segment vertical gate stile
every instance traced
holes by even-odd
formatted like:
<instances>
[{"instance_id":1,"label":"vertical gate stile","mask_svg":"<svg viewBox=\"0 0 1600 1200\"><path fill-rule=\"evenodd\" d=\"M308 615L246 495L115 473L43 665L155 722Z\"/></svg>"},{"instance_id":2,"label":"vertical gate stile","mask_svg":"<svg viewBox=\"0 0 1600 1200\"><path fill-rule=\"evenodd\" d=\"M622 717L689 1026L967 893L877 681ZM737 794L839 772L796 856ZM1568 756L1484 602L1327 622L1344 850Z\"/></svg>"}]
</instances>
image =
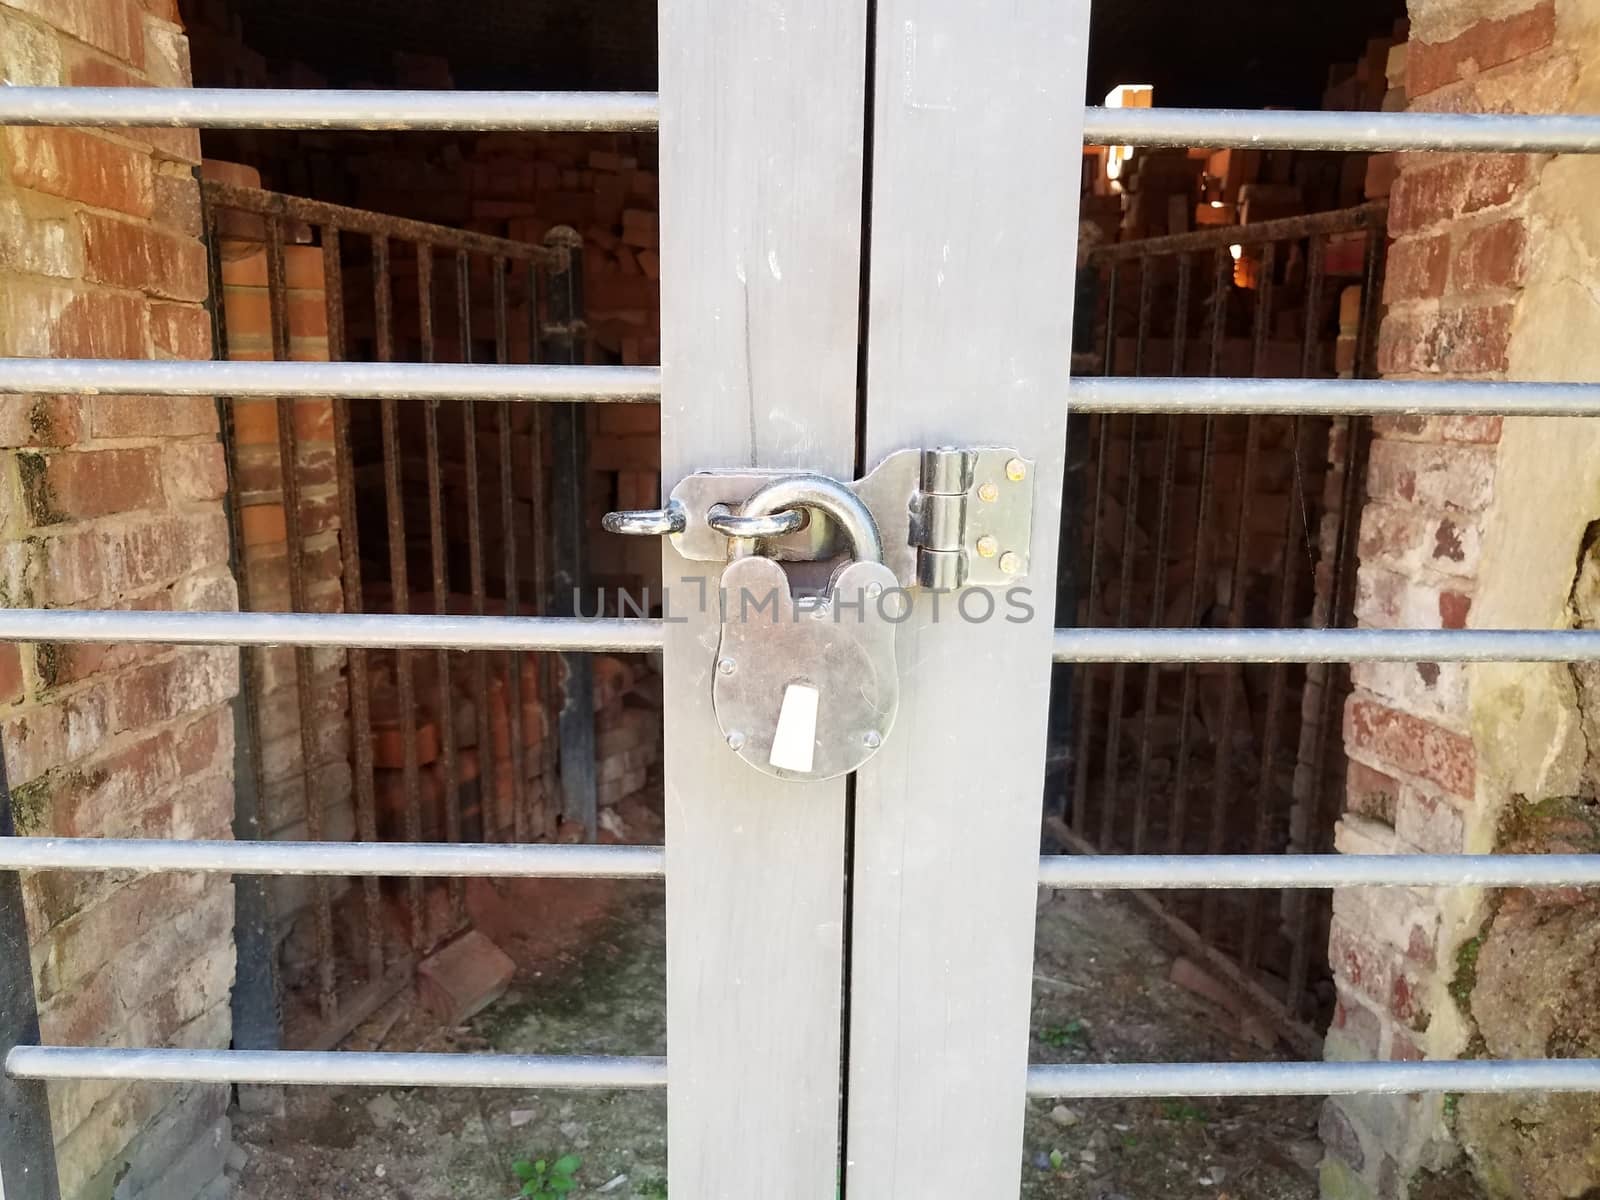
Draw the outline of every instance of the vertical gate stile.
<instances>
[{"instance_id":1,"label":"vertical gate stile","mask_svg":"<svg viewBox=\"0 0 1600 1200\"><path fill-rule=\"evenodd\" d=\"M550 425L553 478L559 482L553 493L552 610L558 616L578 615L587 581L587 415L583 405L563 403L552 406ZM561 707L557 723L564 818L580 825L588 841L597 838L598 824L593 664L588 655L564 654L560 657L563 678ZM575 364L584 361L587 347L578 335L583 316L581 285L582 239L571 230L559 226L546 236L545 243L555 254L548 287L549 322L548 331L549 362Z\"/></svg>"},{"instance_id":2,"label":"vertical gate stile","mask_svg":"<svg viewBox=\"0 0 1600 1200\"><path fill-rule=\"evenodd\" d=\"M484 572L476 409L478 402L469 398L459 402L462 425L469 579L473 615L480 617L486 614L486 588ZM481 841L491 841L499 774L493 768L490 727L489 654L481 650L472 654L478 797L478 831ZM464 249L456 254L456 292L461 359L470 364L474 358L470 258Z\"/></svg>"},{"instance_id":3,"label":"vertical gate stile","mask_svg":"<svg viewBox=\"0 0 1600 1200\"><path fill-rule=\"evenodd\" d=\"M272 902L265 878L243 875L234 877L234 937L237 961L235 982L230 998L234 1045L248 1049L279 1049L282 1039ZM265 833L261 817L263 770L260 733L258 657L242 646L239 650L239 691L230 704L234 738L232 835L238 841L261 840ZM229 533L229 562L240 612L251 609L248 581L242 558L243 539L237 443L234 430L234 401L225 395L216 399L219 432L227 475L226 503ZM200 190L208 271L212 358L218 361L228 358L221 247L215 208L203 183Z\"/></svg>"},{"instance_id":4,"label":"vertical gate stile","mask_svg":"<svg viewBox=\"0 0 1600 1200\"><path fill-rule=\"evenodd\" d=\"M428 499L429 555L435 614L449 615L449 574L445 544L442 466L438 424L439 400L431 397L422 404ZM439 733L439 760L442 774L444 833L447 842L458 843L462 840L460 786L450 650L435 652L437 722ZM431 243L418 241L417 250L420 357L424 363L436 362L437 350L434 317L434 255ZM451 928L459 928L465 924L465 884L458 876L448 880Z\"/></svg>"},{"instance_id":5,"label":"vertical gate stile","mask_svg":"<svg viewBox=\"0 0 1600 1200\"><path fill-rule=\"evenodd\" d=\"M286 565L291 611L310 612L304 573L305 549L303 511L300 497L295 398L281 395L276 402L276 410L282 505L285 519ZM316 797L314 770L318 723L314 720L315 698L313 689L314 655L310 647L298 646L294 649L298 725L307 838L315 842L323 837L323 813ZM275 215L267 218L267 269L272 353L274 361L287 361L291 358L286 269L282 219ZM312 887L317 961L317 1006L323 1021L333 1020L337 1010L330 881L319 877Z\"/></svg>"},{"instance_id":6,"label":"vertical gate stile","mask_svg":"<svg viewBox=\"0 0 1600 1200\"><path fill-rule=\"evenodd\" d=\"M407 615L410 607L402 451L397 400L386 397L379 402L391 590L391 612ZM405 841L421 841L421 809L420 772L412 650L401 648L394 651L395 686L399 733L403 744L404 827ZM385 234L372 237L376 357L379 362L394 361L391 241ZM411 946L422 951L427 941L422 880L413 876L405 881Z\"/></svg>"},{"instance_id":7,"label":"vertical gate stile","mask_svg":"<svg viewBox=\"0 0 1600 1200\"><path fill-rule=\"evenodd\" d=\"M1080 166L1077 155L1032 153L1030 147L1080 143L1089 4L1084 0L1019 0L1003 20L963 0L879 0L873 145L865 462L906 445L1014 444L1036 460L1026 608L1001 593L989 620L968 620L976 591L942 598L923 592L898 633L902 731L858 775L853 854L846 1193L864 1200L1017 1193L1020 1177L1048 694L1053 592L1063 470Z\"/></svg>"},{"instance_id":8,"label":"vertical gate stile","mask_svg":"<svg viewBox=\"0 0 1600 1200\"><path fill-rule=\"evenodd\" d=\"M532 528L533 614L543 616L550 615L549 497L554 493L547 472L545 450L545 405L536 403L529 407L529 477L532 482ZM535 826L539 837L551 837L554 831L552 772L556 742L552 660L549 654L536 655L538 696L541 727L537 762L540 781L538 818ZM533 259L527 267L529 296L528 329L531 362L542 363L549 361L542 325L541 305L545 303L547 288L541 286L545 264Z\"/></svg>"},{"instance_id":9,"label":"vertical gate stile","mask_svg":"<svg viewBox=\"0 0 1600 1200\"><path fill-rule=\"evenodd\" d=\"M366 611L362 576L355 466L352 454L350 400L338 395L333 400L336 475L340 507L340 571L344 610L350 614ZM371 737L369 653L363 648L346 649L357 833L362 842L377 842L374 760ZM322 228L322 254L327 312L329 359L335 363L347 360L341 228L329 223ZM376 875L362 877L368 985L377 986L385 973L385 953L381 885Z\"/></svg>"},{"instance_id":10,"label":"vertical gate stile","mask_svg":"<svg viewBox=\"0 0 1600 1200\"><path fill-rule=\"evenodd\" d=\"M661 128L662 466L665 486L707 467L805 469L848 479L855 464L867 18L856 0L815 0L801 12L762 5L663 0L659 7ZM719 627L718 566L683 559L668 540L662 560L670 607L664 631L669 1169L670 1194L705 1200L810 1200L836 1194L838 1169L845 837L845 781L783 782L750 770L723 741L710 702Z\"/></svg>"},{"instance_id":11,"label":"vertical gate stile","mask_svg":"<svg viewBox=\"0 0 1600 1200\"><path fill-rule=\"evenodd\" d=\"M504 615L518 616L517 541L512 446L511 403L502 400L496 403L496 426L500 488L500 529L503 545ZM506 654L508 722L512 775L513 837L519 844L532 840L527 799L521 680L522 654L513 651ZM492 259L496 362L502 366L510 362L507 284L507 261L503 255Z\"/></svg>"}]
</instances>

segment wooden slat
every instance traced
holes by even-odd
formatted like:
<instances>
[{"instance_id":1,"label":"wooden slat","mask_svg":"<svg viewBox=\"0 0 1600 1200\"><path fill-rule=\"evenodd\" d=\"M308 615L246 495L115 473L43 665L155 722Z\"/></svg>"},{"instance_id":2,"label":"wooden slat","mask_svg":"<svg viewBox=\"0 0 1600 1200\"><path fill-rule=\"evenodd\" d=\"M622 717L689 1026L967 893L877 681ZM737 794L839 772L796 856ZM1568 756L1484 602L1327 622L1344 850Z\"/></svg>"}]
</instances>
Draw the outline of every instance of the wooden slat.
<instances>
[{"instance_id":1,"label":"wooden slat","mask_svg":"<svg viewBox=\"0 0 1600 1200\"><path fill-rule=\"evenodd\" d=\"M1015 624L1001 618L969 624L944 597L936 619L927 593L898 635L902 694L897 724L880 755L859 774L854 847L846 1194L876 1200L1015 1195L1019 1188L1049 667L1070 348L1088 0L1019 0L1001 12L970 0L878 0L872 174L866 464L904 446L1011 444L1038 461L1029 579L1032 620Z\"/></svg>"},{"instance_id":2,"label":"wooden slat","mask_svg":"<svg viewBox=\"0 0 1600 1200\"><path fill-rule=\"evenodd\" d=\"M699 467L806 467L847 479L853 469L865 76L866 17L856 0L822 0L783 6L700 0L661 0L662 413L663 479L667 488ZM665 722L670 1190L700 1200L809 1200L835 1194L838 1145L845 804L843 783L789 784L760 775L736 758L719 736L710 701L716 641L715 568L681 560L667 545L663 571L672 607L665 644ZM711 589L711 611L702 610L702 582Z\"/></svg>"}]
</instances>

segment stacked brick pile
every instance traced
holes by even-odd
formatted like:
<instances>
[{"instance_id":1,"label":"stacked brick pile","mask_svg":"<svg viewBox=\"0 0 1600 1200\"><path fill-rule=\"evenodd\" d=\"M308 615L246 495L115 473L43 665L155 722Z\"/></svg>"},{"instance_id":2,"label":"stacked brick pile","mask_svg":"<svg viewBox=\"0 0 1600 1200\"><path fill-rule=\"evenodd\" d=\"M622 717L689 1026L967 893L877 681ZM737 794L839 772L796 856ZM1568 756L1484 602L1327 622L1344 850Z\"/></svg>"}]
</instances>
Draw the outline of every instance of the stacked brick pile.
<instances>
[{"instance_id":1,"label":"stacked brick pile","mask_svg":"<svg viewBox=\"0 0 1600 1200\"><path fill-rule=\"evenodd\" d=\"M0 404L0 604L56 607L215 610L235 607L223 497L226 481L214 402L207 398L80 398L40 396ZM199 236L198 137L183 130L0 130L0 355L204 359L210 357L206 262ZM229 838L232 812L233 698L238 685L237 654L230 649L0 644L0 726L17 825L28 834ZM233 888L226 876L53 873L25 878L29 938L46 1041L95 1045L226 1047L230 1042ZM227 1141L227 1088L93 1082L53 1086L50 1095L65 1197L108 1195L115 1181L126 1197L195 1197L219 1175ZM13 85L187 85L187 45L170 0L5 0L0 3L0 76Z\"/></svg>"}]
</instances>

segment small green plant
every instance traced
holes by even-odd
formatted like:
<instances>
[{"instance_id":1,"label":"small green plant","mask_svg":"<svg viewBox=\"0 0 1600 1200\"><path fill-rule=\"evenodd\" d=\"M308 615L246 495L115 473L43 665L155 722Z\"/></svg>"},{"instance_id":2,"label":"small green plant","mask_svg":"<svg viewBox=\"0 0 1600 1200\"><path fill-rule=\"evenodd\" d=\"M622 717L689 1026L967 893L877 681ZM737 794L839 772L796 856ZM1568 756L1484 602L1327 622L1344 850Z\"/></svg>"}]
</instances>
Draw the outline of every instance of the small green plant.
<instances>
[{"instance_id":1,"label":"small green plant","mask_svg":"<svg viewBox=\"0 0 1600 1200\"><path fill-rule=\"evenodd\" d=\"M1181 1100L1167 1100L1162 1103L1163 1114L1167 1119L1185 1123L1191 1122L1204 1124L1209 1121L1209 1117L1205 1110Z\"/></svg>"},{"instance_id":2,"label":"small green plant","mask_svg":"<svg viewBox=\"0 0 1600 1200\"><path fill-rule=\"evenodd\" d=\"M575 1175L583 1162L578 1155L566 1154L551 1162L541 1158L535 1160L519 1159L511 1165L520 1186L519 1195L537 1200L560 1200L576 1187Z\"/></svg>"},{"instance_id":3,"label":"small green plant","mask_svg":"<svg viewBox=\"0 0 1600 1200\"><path fill-rule=\"evenodd\" d=\"M668 1186L665 1178L651 1178L640 1183L636 1194L645 1200L668 1200Z\"/></svg>"},{"instance_id":4,"label":"small green plant","mask_svg":"<svg viewBox=\"0 0 1600 1200\"><path fill-rule=\"evenodd\" d=\"M1061 1171L1065 1164L1065 1157L1059 1149L1052 1149L1049 1154L1048 1159L1049 1164L1052 1170Z\"/></svg>"},{"instance_id":5,"label":"small green plant","mask_svg":"<svg viewBox=\"0 0 1600 1200\"><path fill-rule=\"evenodd\" d=\"M1088 1044L1088 1027L1082 1019L1073 1019L1062 1025L1045 1026L1039 1033L1039 1040L1044 1044L1055 1048L1074 1049L1085 1049Z\"/></svg>"}]
</instances>

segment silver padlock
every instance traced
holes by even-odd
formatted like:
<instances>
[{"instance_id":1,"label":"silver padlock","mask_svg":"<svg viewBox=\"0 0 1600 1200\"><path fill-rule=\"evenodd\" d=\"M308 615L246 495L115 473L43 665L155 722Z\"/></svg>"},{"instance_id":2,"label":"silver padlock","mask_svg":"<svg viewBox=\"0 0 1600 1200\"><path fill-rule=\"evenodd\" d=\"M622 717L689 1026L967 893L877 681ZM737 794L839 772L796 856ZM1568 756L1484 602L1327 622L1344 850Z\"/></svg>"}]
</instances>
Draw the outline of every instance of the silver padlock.
<instances>
[{"instance_id":1,"label":"silver padlock","mask_svg":"<svg viewBox=\"0 0 1600 1200\"><path fill-rule=\"evenodd\" d=\"M898 708L898 670L895 653L895 629L910 601L883 560L881 538L871 513L850 489L820 474L781 477L753 494L737 514L717 513L717 526L729 536L730 561L722 576L722 621L712 698L719 726L730 748L759 771L784 779L825 780L856 770L876 753L890 733ZM852 546L854 558L838 568L822 595L795 597L782 564L759 553L759 538L795 528L792 514L819 511L835 522Z\"/></svg>"}]
</instances>

